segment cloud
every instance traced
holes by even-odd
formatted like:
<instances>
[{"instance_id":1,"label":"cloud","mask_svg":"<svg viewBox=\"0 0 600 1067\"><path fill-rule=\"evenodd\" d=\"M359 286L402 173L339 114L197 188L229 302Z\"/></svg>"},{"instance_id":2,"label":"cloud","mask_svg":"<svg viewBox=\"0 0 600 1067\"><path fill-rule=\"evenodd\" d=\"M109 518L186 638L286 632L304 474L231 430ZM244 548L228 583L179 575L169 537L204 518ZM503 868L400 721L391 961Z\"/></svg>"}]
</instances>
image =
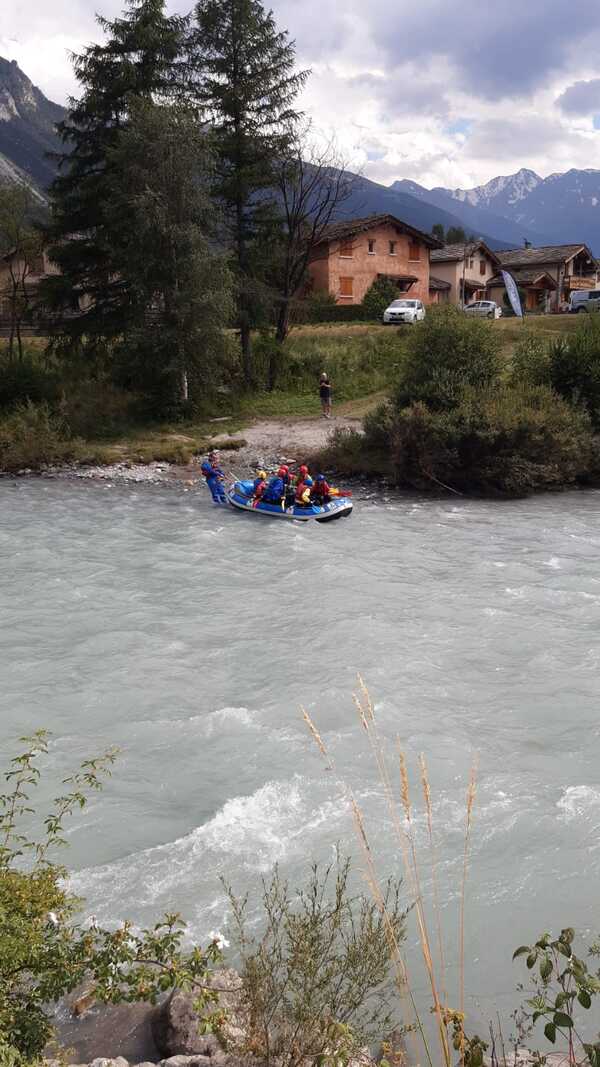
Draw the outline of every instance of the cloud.
<instances>
[{"instance_id":1,"label":"cloud","mask_svg":"<svg viewBox=\"0 0 600 1067\"><path fill-rule=\"evenodd\" d=\"M406 176L426 185L471 186L528 165L543 175L572 167L600 167L600 7L598 0L571 0L568 15L558 0L503 0L503 4L475 4L462 0L420 0L416 5L406 0L366 0L264 0L266 7L273 6L277 24L295 39L299 66L313 69L299 104L326 136L334 136L341 153L373 180L389 182ZM50 98L60 103L77 90L68 54L101 37L94 10L111 19L122 11L126 0L14 0L2 0L0 54L16 61ZM190 11L194 0L166 0L169 13Z\"/></svg>"},{"instance_id":2,"label":"cloud","mask_svg":"<svg viewBox=\"0 0 600 1067\"><path fill-rule=\"evenodd\" d=\"M587 115L597 113L600 109L600 77L586 81L582 80L576 82L567 88L556 100L557 105L564 113L575 115Z\"/></svg>"}]
</instances>

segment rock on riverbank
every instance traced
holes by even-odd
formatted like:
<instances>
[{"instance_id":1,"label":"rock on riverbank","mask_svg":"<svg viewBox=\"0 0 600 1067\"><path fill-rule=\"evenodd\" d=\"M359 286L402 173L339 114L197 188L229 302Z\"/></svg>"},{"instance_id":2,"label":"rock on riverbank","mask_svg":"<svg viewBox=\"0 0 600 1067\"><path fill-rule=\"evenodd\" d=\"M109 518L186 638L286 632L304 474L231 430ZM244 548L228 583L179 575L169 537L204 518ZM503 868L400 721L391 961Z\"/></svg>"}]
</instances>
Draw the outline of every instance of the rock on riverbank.
<instances>
[{"instance_id":1,"label":"rock on riverbank","mask_svg":"<svg viewBox=\"0 0 600 1067\"><path fill-rule=\"evenodd\" d=\"M212 983L218 992L217 1010L225 1012L225 1020L220 1036L200 1033L199 1018L194 1009L194 994L177 990L156 1007L145 1004L111 1006L95 1005L76 1018L73 1008L83 1000L71 997L62 1007L58 1030L58 1041L64 1053L60 1060L47 1059L46 1067L64 1067L64 1061L82 1067L150 1067L157 1064L161 1067L261 1067L260 1062L247 1053L248 1020L241 996L241 978L235 970L225 969L213 973ZM364 1050L347 1067L377 1067L368 1052Z\"/></svg>"}]
</instances>

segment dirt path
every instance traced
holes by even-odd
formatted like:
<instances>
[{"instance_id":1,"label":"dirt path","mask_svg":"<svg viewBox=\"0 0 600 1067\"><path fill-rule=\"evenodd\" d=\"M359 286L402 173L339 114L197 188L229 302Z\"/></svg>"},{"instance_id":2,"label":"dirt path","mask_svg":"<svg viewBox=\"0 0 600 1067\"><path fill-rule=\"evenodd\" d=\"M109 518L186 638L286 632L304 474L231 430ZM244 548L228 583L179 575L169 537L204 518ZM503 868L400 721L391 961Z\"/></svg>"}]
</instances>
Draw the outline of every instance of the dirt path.
<instances>
[{"instance_id":1,"label":"dirt path","mask_svg":"<svg viewBox=\"0 0 600 1067\"><path fill-rule=\"evenodd\" d=\"M304 452L316 451L326 445L329 436L336 428L348 428L360 430L362 421L358 416L335 416L328 420L321 417L290 418L261 420L244 429L227 437L215 435L215 439L222 441L229 440L245 440L246 444L243 448L231 454L236 466L253 465L257 462L278 461L283 457L301 460ZM222 459L228 454L224 451Z\"/></svg>"}]
</instances>

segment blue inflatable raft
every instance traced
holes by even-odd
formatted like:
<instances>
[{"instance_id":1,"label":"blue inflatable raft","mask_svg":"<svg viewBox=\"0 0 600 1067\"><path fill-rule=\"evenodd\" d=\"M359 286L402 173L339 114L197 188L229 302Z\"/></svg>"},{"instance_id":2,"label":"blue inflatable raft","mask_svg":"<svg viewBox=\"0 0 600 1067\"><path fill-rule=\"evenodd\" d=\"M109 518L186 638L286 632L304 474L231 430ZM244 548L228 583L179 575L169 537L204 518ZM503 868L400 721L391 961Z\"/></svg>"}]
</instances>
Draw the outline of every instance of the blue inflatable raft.
<instances>
[{"instance_id":1,"label":"blue inflatable raft","mask_svg":"<svg viewBox=\"0 0 600 1067\"><path fill-rule=\"evenodd\" d=\"M229 489L226 494L230 505L234 507L254 514L289 520L326 522L349 516L353 507L352 500L348 497L334 497L328 503L321 505L313 504L306 506L300 505L295 503L285 507L268 503L259 502L255 507L252 500L254 486L252 481L236 481Z\"/></svg>"}]
</instances>

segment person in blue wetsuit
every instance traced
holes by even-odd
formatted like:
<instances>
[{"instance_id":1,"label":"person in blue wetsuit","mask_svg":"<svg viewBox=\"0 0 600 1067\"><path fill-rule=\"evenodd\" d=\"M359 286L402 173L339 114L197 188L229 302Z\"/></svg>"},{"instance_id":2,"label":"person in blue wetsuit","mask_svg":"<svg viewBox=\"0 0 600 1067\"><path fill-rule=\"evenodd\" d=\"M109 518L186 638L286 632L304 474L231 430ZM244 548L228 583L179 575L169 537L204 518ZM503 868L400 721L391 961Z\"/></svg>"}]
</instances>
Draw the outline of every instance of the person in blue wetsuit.
<instances>
[{"instance_id":1,"label":"person in blue wetsuit","mask_svg":"<svg viewBox=\"0 0 600 1067\"><path fill-rule=\"evenodd\" d=\"M207 485L211 493L213 500L216 504L223 504L227 503L224 487L224 481L225 477L219 465L219 457L217 452L212 451L208 455L207 459L201 464L201 471L206 480Z\"/></svg>"},{"instance_id":2,"label":"person in blue wetsuit","mask_svg":"<svg viewBox=\"0 0 600 1067\"><path fill-rule=\"evenodd\" d=\"M281 504L282 499L286 488L286 477L288 473L284 467L280 467L276 475L271 478L262 496L262 501L266 503L275 504Z\"/></svg>"}]
</instances>

